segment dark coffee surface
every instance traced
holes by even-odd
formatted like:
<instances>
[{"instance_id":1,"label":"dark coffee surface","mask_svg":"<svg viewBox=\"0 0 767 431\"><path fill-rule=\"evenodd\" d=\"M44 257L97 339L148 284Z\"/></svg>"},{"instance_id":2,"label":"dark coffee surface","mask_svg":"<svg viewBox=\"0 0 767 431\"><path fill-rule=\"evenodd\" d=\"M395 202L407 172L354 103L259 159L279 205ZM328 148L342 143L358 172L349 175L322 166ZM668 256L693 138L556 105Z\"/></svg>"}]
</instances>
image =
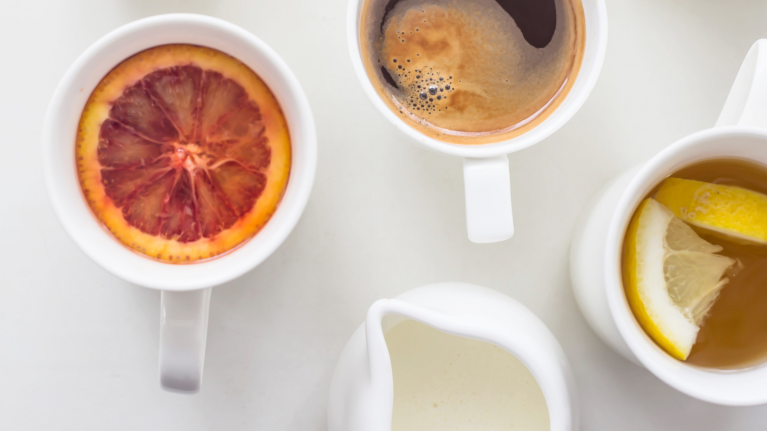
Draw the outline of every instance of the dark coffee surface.
<instances>
[{"instance_id":1,"label":"dark coffee surface","mask_svg":"<svg viewBox=\"0 0 767 431\"><path fill-rule=\"evenodd\" d=\"M361 27L363 54L366 58L366 66L376 89L393 110L414 122L426 133L443 140L450 135L465 139L505 133L522 127L543 114L562 91L575 66L578 43L577 17L571 0L399 0L379 1L371 0L365 10Z\"/></svg>"},{"instance_id":2,"label":"dark coffee surface","mask_svg":"<svg viewBox=\"0 0 767 431\"><path fill-rule=\"evenodd\" d=\"M526 41L536 48L542 48L549 44L554 35L556 28L556 5L554 0L495 0L501 7L506 12L511 16L522 33ZM384 25L389 15L396 5L403 0L389 0L385 7L383 17L381 20L381 32L384 33Z\"/></svg>"}]
</instances>

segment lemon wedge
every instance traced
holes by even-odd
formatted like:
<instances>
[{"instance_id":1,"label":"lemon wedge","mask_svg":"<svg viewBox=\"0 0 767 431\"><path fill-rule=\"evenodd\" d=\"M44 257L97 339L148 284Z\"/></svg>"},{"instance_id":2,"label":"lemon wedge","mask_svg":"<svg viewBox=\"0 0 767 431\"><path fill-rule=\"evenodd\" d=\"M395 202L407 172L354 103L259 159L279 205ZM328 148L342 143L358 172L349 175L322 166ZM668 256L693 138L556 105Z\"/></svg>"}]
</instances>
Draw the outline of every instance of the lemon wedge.
<instances>
[{"instance_id":1,"label":"lemon wedge","mask_svg":"<svg viewBox=\"0 0 767 431\"><path fill-rule=\"evenodd\" d=\"M654 198L673 212L676 216L693 225L727 237L740 243L767 244L767 195L737 187L715 184L692 180L673 178L668 178L662 184Z\"/></svg>"},{"instance_id":2,"label":"lemon wedge","mask_svg":"<svg viewBox=\"0 0 767 431\"><path fill-rule=\"evenodd\" d=\"M656 343L675 358L685 361L695 342L699 328L722 288L730 280L722 277L735 260L714 253L721 251L721 246L711 244L701 238L686 224L658 201L650 198L642 202L631 222L624 241L623 266L624 288L633 313L644 330Z\"/></svg>"}]
</instances>

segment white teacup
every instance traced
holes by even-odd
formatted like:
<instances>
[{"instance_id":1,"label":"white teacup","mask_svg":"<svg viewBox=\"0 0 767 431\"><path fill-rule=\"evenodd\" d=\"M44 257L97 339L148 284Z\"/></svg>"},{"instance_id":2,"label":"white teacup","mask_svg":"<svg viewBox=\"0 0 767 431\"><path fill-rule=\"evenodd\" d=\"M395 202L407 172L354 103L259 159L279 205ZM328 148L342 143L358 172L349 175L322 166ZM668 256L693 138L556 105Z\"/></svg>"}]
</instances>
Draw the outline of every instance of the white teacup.
<instances>
[{"instance_id":1,"label":"white teacup","mask_svg":"<svg viewBox=\"0 0 767 431\"><path fill-rule=\"evenodd\" d=\"M722 371L689 365L668 355L647 336L634 317L625 296L621 276L622 242L628 223L642 199L658 184L669 175L683 166L701 160L723 157L747 159L767 166L767 40L759 40L752 46L739 72L715 127L695 133L676 142L648 161L619 176L609 184L597 195L583 214L576 228L571 248L571 279L577 301L586 319L598 335L616 351L632 361L643 366L669 385L686 394L709 402L727 405L751 405L767 403L767 365L733 371Z\"/></svg>"},{"instance_id":2,"label":"white teacup","mask_svg":"<svg viewBox=\"0 0 767 431\"><path fill-rule=\"evenodd\" d=\"M47 112L43 132L43 155L46 186L56 214L71 237L86 254L104 268L119 277L145 287L162 290L160 352L160 379L163 389L191 393L198 392L202 376L209 304L211 288L238 277L261 263L280 246L300 218L312 188L316 167L317 151L315 126L309 104L298 81L286 64L269 46L247 31L223 20L192 14L169 14L138 20L110 32L87 49L68 70L56 90ZM81 112L93 89L112 68L128 57L148 48L171 43L195 44L220 50L240 60L258 74L269 87L281 105L291 135L292 157L290 177L281 203L269 221L256 236L232 252L209 261L185 265L162 263L142 256L126 247L108 233L91 211L81 191L75 164L75 139Z\"/></svg>"},{"instance_id":3,"label":"white teacup","mask_svg":"<svg viewBox=\"0 0 767 431\"><path fill-rule=\"evenodd\" d=\"M607 16L604 0L583 1L586 34L584 55L581 67L569 92L554 112L538 125L522 135L500 142L478 145L465 145L443 142L425 135L409 125L398 116L381 100L364 68L360 43L360 20L364 2L373 0L349 0L347 20L347 37L352 61L356 74L366 93L384 117L419 144L429 149L448 154L463 157L466 209L466 218L469 240L478 243L488 243L501 241L511 238L514 232L510 191L510 178L507 154L526 148L546 138L566 123L580 108L594 87L602 67L607 41Z\"/></svg>"}]
</instances>

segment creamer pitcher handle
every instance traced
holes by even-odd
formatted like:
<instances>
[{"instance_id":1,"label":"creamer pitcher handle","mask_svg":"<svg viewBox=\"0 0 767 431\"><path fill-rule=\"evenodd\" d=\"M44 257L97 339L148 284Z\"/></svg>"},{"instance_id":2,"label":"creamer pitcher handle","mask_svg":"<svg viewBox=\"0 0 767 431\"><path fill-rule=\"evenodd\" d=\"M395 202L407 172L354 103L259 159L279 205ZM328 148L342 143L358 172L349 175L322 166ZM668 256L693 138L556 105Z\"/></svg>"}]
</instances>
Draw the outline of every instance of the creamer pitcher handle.
<instances>
[{"instance_id":1,"label":"creamer pitcher handle","mask_svg":"<svg viewBox=\"0 0 767 431\"><path fill-rule=\"evenodd\" d=\"M466 210L466 220L469 239L476 243L489 243L502 241L511 238L514 232L510 191L510 177L508 159L506 155L489 158L464 158L463 164L464 172Z\"/></svg>"},{"instance_id":2,"label":"creamer pitcher handle","mask_svg":"<svg viewBox=\"0 0 767 431\"><path fill-rule=\"evenodd\" d=\"M716 127L733 125L767 127L767 39L760 39L753 44L744 60L717 121Z\"/></svg>"},{"instance_id":3,"label":"creamer pitcher handle","mask_svg":"<svg viewBox=\"0 0 767 431\"><path fill-rule=\"evenodd\" d=\"M191 394L198 393L202 377L204 360L211 288L200 290L181 292L162 291L161 302L160 348L159 356L160 378L161 387L167 391Z\"/></svg>"}]
</instances>

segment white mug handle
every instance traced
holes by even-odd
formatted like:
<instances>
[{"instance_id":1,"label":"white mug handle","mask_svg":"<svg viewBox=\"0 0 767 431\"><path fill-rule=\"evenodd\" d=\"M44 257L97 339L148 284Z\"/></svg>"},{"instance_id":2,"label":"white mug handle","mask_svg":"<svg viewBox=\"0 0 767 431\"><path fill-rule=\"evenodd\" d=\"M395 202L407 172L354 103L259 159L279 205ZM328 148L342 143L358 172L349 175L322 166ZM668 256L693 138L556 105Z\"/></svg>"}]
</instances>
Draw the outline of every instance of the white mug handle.
<instances>
[{"instance_id":1,"label":"white mug handle","mask_svg":"<svg viewBox=\"0 0 767 431\"><path fill-rule=\"evenodd\" d=\"M161 291L161 311L159 365L161 387L165 390L173 392L192 394L199 392L202 376L205 351L211 288L182 292Z\"/></svg>"},{"instance_id":2,"label":"white mug handle","mask_svg":"<svg viewBox=\"0 0 767 431\"><path fill-rule=\"evenodd\" d=\"M715 127L736 125L745 126L754 126L767 128L767 39L760 39L753 44L744 60L735 80L719 117Z\"/></svg>"},{"instance_id":3,"label":"white mug handle","mask_svg":"<svg viewBox=\"0 0 767 431\"><path fill-rule=\"evenodd\" d=\"M464 158L463 164L465 188L466 212L466 219L469 239L476 243L489 243L502 241L511 238L514 233L511 202L509 165L507 155L488 158Z\"/></svg>"}]
</instances>

